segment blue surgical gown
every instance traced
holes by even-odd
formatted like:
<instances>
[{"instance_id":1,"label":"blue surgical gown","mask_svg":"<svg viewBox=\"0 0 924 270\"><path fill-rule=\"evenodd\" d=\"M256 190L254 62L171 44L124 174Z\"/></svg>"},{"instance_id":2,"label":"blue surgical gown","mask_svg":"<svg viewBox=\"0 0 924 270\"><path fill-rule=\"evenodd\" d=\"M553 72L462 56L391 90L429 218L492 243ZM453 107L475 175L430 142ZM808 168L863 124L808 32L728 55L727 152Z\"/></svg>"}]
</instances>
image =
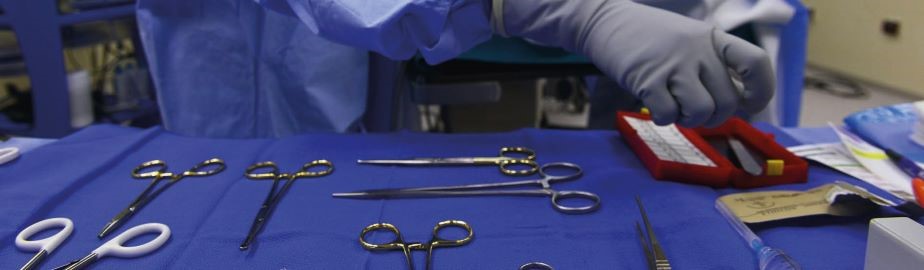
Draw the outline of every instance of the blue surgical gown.
<instances>
[{"instance_id":1,"label":"blue surgical gown","mask_svg":"<svg viewBox=\"0 0 924 270\"><path fill-rule=\"evenodd\" d=\"M276 137L315 131L349 131L355 127L363 115L366 104L368 81L368 51L374 51L394 59L407 59L418 53L430 63L445 61L488 39L492 35L486 0L266 0L258 3L250 0L139 0L137 14L141 37L157 93L164 125L169 130L183 135L233 138Z\"/></svg>"}]
</instances>

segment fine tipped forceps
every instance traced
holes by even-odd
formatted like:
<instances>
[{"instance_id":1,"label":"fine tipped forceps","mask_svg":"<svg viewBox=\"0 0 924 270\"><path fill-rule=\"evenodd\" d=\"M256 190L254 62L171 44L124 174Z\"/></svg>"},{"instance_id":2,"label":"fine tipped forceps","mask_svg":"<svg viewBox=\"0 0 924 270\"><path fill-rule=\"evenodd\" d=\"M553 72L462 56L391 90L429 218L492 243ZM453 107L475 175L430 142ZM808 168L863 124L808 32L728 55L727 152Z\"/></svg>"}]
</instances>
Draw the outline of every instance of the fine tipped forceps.
<instances>
[{"instance_id":1,"label":"fine tipped forceps","mask_svg":"<svg viewBox=\"0 0 924 270\"><path fill-rule=\"evenodd\" d=\"M552 184L560 182L575 180L582 175L582 170L578 165L564 162L546 163L538 169L541 179L527 180L496 183L491 183L451 186L396 189L383 189L331 194L335 197L368 199L389 198L434 197L479 196L551 196L551 204L558 211L568 214L580 214L594 211L599 208L600 199L596 194L584 191L558 191L551 188ZM561 201L570 198L579 198L589 201L589 204L575 207L563 205ZM540 186L540 189L518 190L503 190L507 187ZM551 170L562 169L571 171L571 173L558 175L552 174Z\"/></svg>"},{"instance_id":2,"label":"fine tipped forceps","mask_svg":"<svg viewBox=\"0 0 924 270\"><path fill-rule=\"evenodd\" d=\"M275 207L286 192L298 178L308 178L324 176L331 174L333 170L333 164L326 160L315 160L308 163L304 164L300 170L290 174L286 173L280 173L276 164L271 161L261 162L254 164L247 168L245 175L248 179L257 180L273 179L273 184L271 189L264 201L253 222L248 234L240 246L240 250L247 250L257 235L262 229ZM287 179L282 188L277 191L278 183L283 179ZM312 171L313 168L324 168L320 171Z\"/></svg>"},{"instance_id":3,"label":"fine tipped forceps","mask_svg":"<svg viewBox=\"0 0 924 270\"><path fill-rule=\"evenodd\" d=\"M653 231L639 196L636 196L636 201L642 216L647 234L647 236L642 232L641 227L638 222L635 223L635 227L646 257L647 262L650 270L671 270L671 265Z\"/></svg>"},{"instance_id":4,"label":"fine tipped forceps","mask_svg":"<svg viewBox=\"0 0 924 270\"><path fill-rule=\"evenodd\" d=\"M161 247L167 241L171 234L169 227L160 223L148 223L133 227L113 238L94 250L88 255L80 259L72 261L69 263L55 268L55 270L72 270L83 269L103 257L110 256L121 257L125 258L130 257L138 257L152 252ZM134 238L141 235L158 232L158 236L146 243L135 246L124 246L125 243Z\"/></svg>"},{"instance_id":5,"label":"fine tipped forceps","mask_svg":"<svg viewBox=\"0 0 924 270\"><path fill-rule=\"evenodd\" d=\"M403 160L357 160L357 163L364 164L393 165L473 165L497 165L502 173L506 175L529 175L535 173L539 167L535 160L536 156L535 152L529 148L521 147L502 147L498 157L462 157L440 158L418 158ZM524 167L527 169L518 170L517 167ZM513 154L522 155L526 157L518 157Z\"/></svg>"},{"instance_id":6,"label":"fine tipped forceps","mask_svg":"<svg viewBox=\"0 0 924 270\"><path fill-rule=\"evenodd\" d=\"M178 174L167 172L167 165L162 160L154 160L143 163L132 170L132 177L138 179L153 178L149 185L123 210L104 226L98 236L101 239L116 229L129 218L135 214L142 207L168 188L180 180L186 177L202 177L217 174L225 169L225 163L220 159L216 158L212 158L196 165L188 170ZM153 189L163 180L167 180L167 184L155 190Z\"/></svg>"},{"instance_id":7,"label":"fine tipped forceps","mask_svg":"<svg viewBox=\"0 0 924 270\"><path fill-rule=\"evenodd\" d=\"M409 269L414 270L414 268L411 251L416 250L427 250L426 265L426 269L430 270L432 266L432 253L435 248L450 247L455 247L465 245L473 239L473 230L466 222L459 220L448 220L439 222L433 229L431 241L424 243L415 242L411 243L405 242L399 230L394 225L387 223L376 223L368 226L363 229L360 235L359 240L364 249L375 251L378 250L399 250L403 251ZM378 230L386 230L395 234L395 239L390 242L382 244L373 244L366 240L366 235L370 232ZM467 236L461 239L454 240L441 238L438 234L440 230L448 227L458 227L467 231Z\"/></svg>"}]
</instances>

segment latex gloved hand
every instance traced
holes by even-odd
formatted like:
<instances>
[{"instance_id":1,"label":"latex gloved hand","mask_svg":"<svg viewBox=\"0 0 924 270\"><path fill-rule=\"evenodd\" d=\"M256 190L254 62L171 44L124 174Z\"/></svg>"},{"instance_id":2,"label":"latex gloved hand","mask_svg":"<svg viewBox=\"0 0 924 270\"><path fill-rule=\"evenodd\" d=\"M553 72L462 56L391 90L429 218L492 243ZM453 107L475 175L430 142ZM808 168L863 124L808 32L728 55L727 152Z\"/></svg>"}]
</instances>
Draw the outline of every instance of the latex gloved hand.
<instances>
[{"instance_id":1,"label":"latex gloved hand","mask_svg":"<svg viewBox=\"0 0 924 270\"><path fill-rule=\"evenodd\" d=\"M622 87L630 91L648 107L655 123L662 125L677 122L684 126L719 125L740 109L747 114L756 113L765 107L772 97L775 87L775 79L770 60L762 49L705 23L627 0L493 0L493 26L498 34L522 37L550 45L555 45L589 57L597 67ZM731 80L730 70L739 75L744 87L740 91Z\"/></svg>"}]
</instances>

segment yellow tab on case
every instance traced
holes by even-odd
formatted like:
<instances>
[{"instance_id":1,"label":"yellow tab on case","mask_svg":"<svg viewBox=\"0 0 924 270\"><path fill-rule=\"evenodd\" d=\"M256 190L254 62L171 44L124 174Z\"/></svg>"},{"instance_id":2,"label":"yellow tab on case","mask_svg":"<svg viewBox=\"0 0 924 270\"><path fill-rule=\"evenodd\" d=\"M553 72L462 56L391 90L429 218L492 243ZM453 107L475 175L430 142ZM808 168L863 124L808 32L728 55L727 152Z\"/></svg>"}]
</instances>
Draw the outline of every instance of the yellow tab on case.
<instances>
[{"instance_id":1,"label":"yellow tab on case","mask_svg":"<svg viewBox=\"0 0 924 270\"><path fill-rule=\"evenodd\" d=\"M641 107L640 113L647 115L651 114L650 113L649 109L647 107L643 107L642 109Z\"/></svg>"},{"instance_id":2,"label":"yellow tab on case","mask_svg":"<svg viewBox=\"0 0 924 270\"><path fill-rule=\"evenodd\" d=\"M779 176L783 174L784 162L783 160L777 159L770 159L768 160L767 161L767 175L770 176Z\"/></svg>"}]
</instances>

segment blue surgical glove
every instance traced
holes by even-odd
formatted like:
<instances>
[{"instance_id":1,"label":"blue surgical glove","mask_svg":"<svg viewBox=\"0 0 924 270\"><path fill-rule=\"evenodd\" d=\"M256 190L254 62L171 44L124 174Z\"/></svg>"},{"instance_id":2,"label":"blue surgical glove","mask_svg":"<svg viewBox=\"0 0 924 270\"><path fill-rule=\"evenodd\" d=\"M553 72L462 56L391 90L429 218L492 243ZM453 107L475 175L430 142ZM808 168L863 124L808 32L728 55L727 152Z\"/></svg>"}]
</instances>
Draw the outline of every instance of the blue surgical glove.
<instances>
[{"instance_id":1,"label":"blue surgical glove","mask_svg":"<svg viewBox=\"0 0 924 270\"><path fill-rule=\"evenodd\" d=\"M765 107L773 96L775 85L774 74L769 57L762 49L705 23L627 0L493 0L492 21L495 31L503 35L518 36L549 45L558 46L589 57L598 68L622 87L630 91L648 107L655 123L662 125L676 122L684 126L719 125L739 110L745 113L756 113ZM744 90L736 88L731 74L740 78Z\"/></svg>"}]
</instances>

